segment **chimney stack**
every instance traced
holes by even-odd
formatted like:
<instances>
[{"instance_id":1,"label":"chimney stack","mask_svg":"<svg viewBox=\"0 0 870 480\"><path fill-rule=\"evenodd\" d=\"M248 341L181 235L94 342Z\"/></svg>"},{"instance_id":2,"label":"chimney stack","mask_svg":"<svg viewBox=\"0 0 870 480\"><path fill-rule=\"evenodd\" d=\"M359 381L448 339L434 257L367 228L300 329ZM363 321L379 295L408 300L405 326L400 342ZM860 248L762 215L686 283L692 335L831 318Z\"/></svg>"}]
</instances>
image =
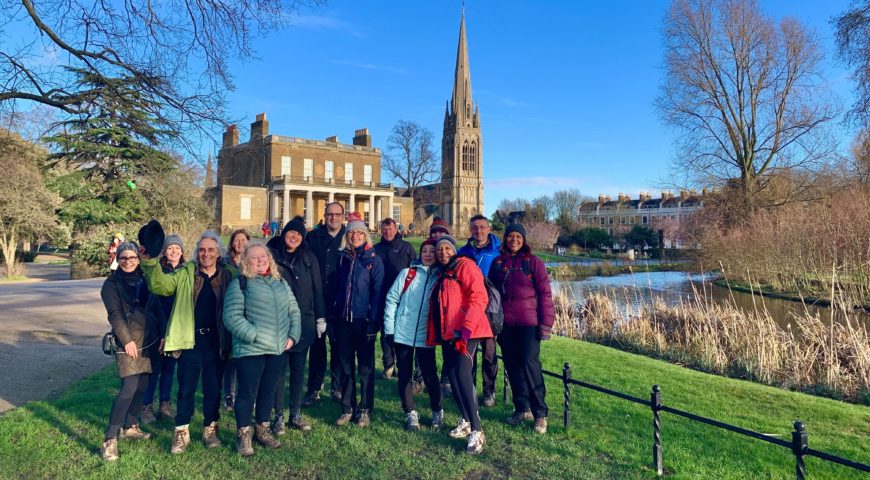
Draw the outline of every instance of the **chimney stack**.
<instances>
[{"instance_id":1,"label":"chimney stack","mask_svg":"<svg viewBox=\"0 0 870 480\"><path fill-rule=\"evenodd\" d=\"M329 143L339 143L338 137L334 135L326 138L325 141Z\"/></svg>"},{"instance_id":2,"label":"chimney stack","mask_svg":"<svg viewBox=\"0 0 870 480\"><path fill-rule=\"evenodd\" d=\"M353 140L353 145L368 147L372 146L371 136L369 134L368 128L356 129Z\"/></svg>"},{"instance_id":3,"label":"chimney stack","mask_svg":"<svg viewBox=\"0 0 870 480\"><path fill-rule=\"evenodd\" d=\"M238 145L239 141L239 132L237 126L233 124L234 125L229 125L223 135L222 148L226 148Z\"/></svg>"},{"instance_id":4,"label":"chimney stack","mask_svg":"<svg viewBox=\"0 0 870 480\"><path fill-rule=\"evenodd\" d=\"M269 128L269 124L266 118L266 114L264 112L257 115L255 121L251 125L251 140L264 137L268 135Z\"/></svg>"}]
</instances>

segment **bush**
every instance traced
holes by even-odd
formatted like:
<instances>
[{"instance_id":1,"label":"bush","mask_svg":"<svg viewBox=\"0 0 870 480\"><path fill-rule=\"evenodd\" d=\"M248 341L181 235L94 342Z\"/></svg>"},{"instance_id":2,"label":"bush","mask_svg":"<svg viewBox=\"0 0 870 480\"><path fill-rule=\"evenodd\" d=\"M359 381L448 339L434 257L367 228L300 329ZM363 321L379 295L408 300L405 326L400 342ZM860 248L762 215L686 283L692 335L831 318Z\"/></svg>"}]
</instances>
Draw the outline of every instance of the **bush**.
<instances>
[{"instance_id":1,"label":"bush","mask_svg":"<svg viewBox=\"0 0 870 480\"><path fill-rule=\"evenodd\" d=\"M73 243L71 247L71 270L70 275L71 279L85 279L108 275L110 265L107 252L108 246L115 233L119 232L124 234L128 240L135 239L135 234L141 226L136 224L120 224L108 223L108 224L92 226L85 231L76 235L73 239Z\"/></svg>"}]
</instances>

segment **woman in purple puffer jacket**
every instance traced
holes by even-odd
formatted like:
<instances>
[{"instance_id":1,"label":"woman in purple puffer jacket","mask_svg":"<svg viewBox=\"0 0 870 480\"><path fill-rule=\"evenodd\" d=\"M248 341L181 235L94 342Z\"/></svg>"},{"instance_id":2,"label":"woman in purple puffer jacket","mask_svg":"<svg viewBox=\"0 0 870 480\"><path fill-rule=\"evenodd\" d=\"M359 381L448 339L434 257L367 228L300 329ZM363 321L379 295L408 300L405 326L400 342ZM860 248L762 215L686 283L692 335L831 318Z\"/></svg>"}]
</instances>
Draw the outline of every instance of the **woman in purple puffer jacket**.
<instances>
[{"instance_id":1,"label":"woman in purple puffer jacket","mask_svg":"<svg viewBox=\"0 0 870 480\"><path fill-rule=\"evenodd\" d=\"M526 233L523 225L511 224L506 228L500 256L494 261L489 272L489 279L501 291L504 314L504 328L498 338L511 387L515 411L506 421L511 425L519 425L525 420L534 420L534 431L539 434L546 434L548 409L545 401L546 391L540 359L540 341L549 339L554 319L554 309L549 276L541 259L533 254L525 239Z\"/></svg>"}]
</instances>

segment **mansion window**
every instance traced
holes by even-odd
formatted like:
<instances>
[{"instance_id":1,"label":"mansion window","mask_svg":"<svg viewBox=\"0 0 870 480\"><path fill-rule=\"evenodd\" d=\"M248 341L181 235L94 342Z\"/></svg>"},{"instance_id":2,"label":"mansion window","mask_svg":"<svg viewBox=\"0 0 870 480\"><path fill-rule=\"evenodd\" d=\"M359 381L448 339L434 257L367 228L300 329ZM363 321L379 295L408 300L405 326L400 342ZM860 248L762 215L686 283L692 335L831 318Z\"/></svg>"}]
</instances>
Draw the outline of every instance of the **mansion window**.
<instances>
[{"instance_id":1,"label":"mansion window","mask_svg":"<svg viewBox=\"0 0 870 480\"><path fill-rule=\"evenodd\" d=\"M353 179L353 163L345 163L345 169L344 173L345 179L345 183L349 184L352 183Z\"/></svg>"},{"instance_id":2,"label":"mansion window","mask_svg":"<svg viewBox=\"0 0 870 480\"><path fill-rule=\"evenodd\" d=\"M648 224L648 218L647 216L643 216L642 219L642 223L644 224Z\"/></svg>"},{"instance_id":3,"label":"mansion window","mask_svg":"<svg viewBox=\"0 0 870 480\"><path fill-rule=\"evenodd\" d=\"M291 167L291 156L281 156L281 176L290 175Z\"/></svg>"},{"instance_id":4,"label":"mansion window","mask_svg":"<svg viewBox=\"0 0 870 480\"><path fill-rule=\"evenodd\" d=\"M334 163L332 160L329 160L325 161L325 181L329 181L333 180L334 176Z\"/></svg>"},{"instance_id":5,"label":"mansion window","mask_svg":"<svg viewBox=\"0 0 870 480\"><path fill-rule=\"evenodd\" d=\"M307 158L305 159L304 160L304 170L303 175L305 179L310 179L313 175L313 159Z\"/></svg>"},{"instance_id":6,"label":"mansion window","mask_svg":"<svg viewBox=\"0 0 870 480\"><path fill-rule=\"evenodd\" d=\"M367 184L371 184L372 180L372 165L364 165L363 168L364 168L363 175L363 182Z\"/></svg>"},{"instance_id":7,"label":"mansion window","mask_svg":"<svg viewBox=\"0 0 870 480\"><path fill-rule=\"evenodd\" d=\"M400 220L398 220L401 216L401 205L394 205L393 207L392 218L396 220L397 222Z\"/></svg>"},{"instance_id":8,"label":"mansion window","mask_svg":"<svg viewBox=\"0 0 870 480\"><path fill-rule=\"evenodd\" d=\"M252 198L249 196L240 196L240 220L251 220L251 212Z\"/></svg>"}]
</instances>

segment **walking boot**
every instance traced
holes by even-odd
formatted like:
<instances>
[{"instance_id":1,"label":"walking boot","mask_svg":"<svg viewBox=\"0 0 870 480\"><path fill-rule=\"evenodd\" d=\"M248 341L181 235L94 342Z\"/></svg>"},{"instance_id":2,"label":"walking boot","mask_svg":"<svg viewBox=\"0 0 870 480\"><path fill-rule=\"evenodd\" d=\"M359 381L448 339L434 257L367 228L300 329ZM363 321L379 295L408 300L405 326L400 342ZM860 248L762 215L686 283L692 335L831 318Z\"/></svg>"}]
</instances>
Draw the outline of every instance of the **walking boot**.
<instances>
[{"instance_id":1,"label":"walking boot","mask_svg":"<svg viewBox=\"0 0 870 480\"><path fill-rule=\"evenodd\" d=\"M272 422L271 427L271 431L274 436L282 436L286 434L286 430L283 419L283 415L276 415Z\"/></svg>"},{"instance_id":2,"label":"walking boot","mask_svg":"<svg viewBox=\"0 0 870 480\"><path fill-rule=\"evenodd\" d=\"M483 449L485 442L485 434L481 431L472 431L467 444L466 453L470 455L477 455L481 453Z\"/></svg>"},{"instance_id":3,"label":"walking boot","mask_svg":"<svg viewBox=\"0 0 870 480\"><path fill-rule=\"evenodd\" d=\"M154 422L157 420L153 413L151 405L143 405L139 415L141 423L146 425Z\"/></svg>"},{"instance_id":4,"label":"walking boot","mask_svg":"<svg viewBox=\"0 0 870 480\"><path fill-rule=\"evenodd\" d=\"M101 447L100 455L102 460L106 462L110 462L118 460L119 456L117 442L117 438L111 438L104 441Z\"/></svg>"},{"instance_id":5,"label":"walking boot","mask_svg":"<svg viewBox=\"0 0 870 480\"><path fill-rule=\"evenodd\" d=\"M127 428L123 428L120 430L119 439L126 440L149 440L152 434L142 431L138 424L134 424Z\"/></svg>"},{"instance_id":6,"label":"walking boot","mask_svg":"<svg viewBox=\"0 0 870 480\"><path fill-rule=\"evenodd\" d=\"M458 439L468 437L471 433L471 425L469 421L462 419L455 429L450 431L448 435L452 438Z\"/></svg>"},{"instance_id":7,"label":"walking boot","mask_svg":"<svg viewBox=\"0 0 870 480\"><path fill-rule=\"evenodd\" d=\"M320 390L307 393L303 399L302 404L303 407L309 407L313 405L320 400Z\"/></svg>"},{"instance_id":8,"label":"walking boot","mask_svg":"<svg viewBox=\"0 0 870 480\"><path fill-rule=\"evenodd\" d=\"M483 405L483 406L487 408L491 408L495 406L495 395L492 393L489 394L484 396Z\"/></svg>"},{"instance_id":9,"label":"walking boot","mask_svg":"<svg viewBox=\"0 0 870 480\"><path fill-rule=\"evenodd\" d=\"M175 414L172 409L172 405L170 401L161 401L158 412L158 418L172 418Z\"/></svg>"},{"instance_id":10,"label":"walking boot","mask_svg":"<svg viewBox=\"0 0 870 480\"><path fill-rule=\"evenodd\" d=\"M388 380L392 378L393 376L394 371L394 367L392 366L384 368L382 375L382 378Z\"/></svg>"},{"instance_id":11,"label":"walking boot","mask_svg":"<svg viewBox=\"0 0 870 480\"><path fill-rule=\"evenodd\" d=\"M406 430L412 432L420 430L419 415L416 410L412 410L406 414L405 424Z\"/></svg>"},{"instance_id":12,"label":"walking boot","mask_svg":"<svg viewBox=\"0 0 870 480\"><path fill-rule=\"evenodd\" d=\"M534 433L541 435L546 434L548 425L546 417L542 417L535 420L534 427Z\"/></svg>"},{"instance_id":13,"label":"walking boot","mask_svg":"<svg viewBox=\"0 0 870 480\"><path fill-rule=\"evenodd\" d=\"M506 419L506 423L512 426L520 425L523 421L529 421L533 420L533 414L529 411L521 412L515 411L511 416Z\"/></svg>"},{"instance_id":14,"label":"walking boot","mask_svg":"<svg viewBox=\"0 0 870 480\"><path fill-rule=\"evenodd\" d=\"M335 423L338 426L343 426L349 423L351 420L353 416L350 412L346 412L341 414L338 418Z\"/></svg>"},{"instance_id":15,"label":"walking boot","mask_svg":"<svg viewBox=\"0 0 870 480\"><path fill-rule=\"evenodd\" d=\"M422 382L412 382L412 394L416 396L417 395L421 394L424 390L425 386Z\"/></svg>"},{"instance_id":16,"label":"walking boot","mask_svg":"<svg viewBox=\"0 0 870 480\"><path fill-rule=\"evenodd\" d=\"M304 432L311 430L311 426L302 415L298 412L291 414L290 419L287 424L290 427Z\"/></svg>"},{"instance_id":17,"label":"walking boot","mask_svg":"<svg viewBox=\"0 0 870 480\"><path fill-rule=\"evenodd\" d=\"M185 426L183 427L176 427L172 444L170 452L172 454L179 454L184 452L189 444L190 440L189 427Z\"/></svg>"},{"instance_id":18,"label":"walking boot","mask_svg":"<svg viewBox=\"0 0 870 480\"><path fill-rule=\"evenodd\" d=\"M260 424L256 425L255 440L260 444L267 448L271 449L275 449L280 447L280 443L273 437L270 430L270 426L268 422L265 422Z\"/></svg>"},{"instance_id":19,"label":"walking boot","mask_svg":"<svg viewBox=\"0 0 870 480\"><path fill-rule=\"evenodd\" d=\"M218 425L215 420L208 425L204 427L203 432L203 441L206 447L210 449L220 447L222 444L219 438L218 433Z\"/></svg>"},{"instance_id":20,"label":"walking boot","mask_svg":"<svg viewBox=\"0 0 870 480\"><path fill-rule=\"evenodd\" d=\"M369 411L365 409L359 411L356 422L359 427L368 427L371 423Z\"/></svg>"},{"instance_id":21,"label":"walking boot","mask_svg":"<svg viewBox=\"0 0 870 480\"><path fill-rule=\"evenodd\" d=\"M432 421L431 428L434 430L439 430L443 428L444 424L444 413L443 409L432 413Z\"/></svg>"},{"instance_id":22,"label":"walking boot","mask_svg":"<svg viewBox=\"0 0 870 480\"><path fill-rule=\"evenodd\" d=\"M255 454L252 445L253 432L250 426L237 429L236 452L245 457Z\"/></svg>"},{"instance_id":23,"label":"walking boot","mask_svg":"<svg viewBox=\"0 0 870 480\"><path fill-rule=\"evenodd\" d=\"M231 394L226 394L224 398L224 408L226 412L233 412L234 410L234 396Z\"/></svg>"},{"instance_id":24,"label":"walking boot","mask_svg":"<svg viewBox=\"0 0 870 480\"><path fill-rule=\"evenodd\" d=\"M338 390L331 390L330 394L333 401L337 403L341 402L342 396L341 392Z\"/></svg>"}]
</instances>

